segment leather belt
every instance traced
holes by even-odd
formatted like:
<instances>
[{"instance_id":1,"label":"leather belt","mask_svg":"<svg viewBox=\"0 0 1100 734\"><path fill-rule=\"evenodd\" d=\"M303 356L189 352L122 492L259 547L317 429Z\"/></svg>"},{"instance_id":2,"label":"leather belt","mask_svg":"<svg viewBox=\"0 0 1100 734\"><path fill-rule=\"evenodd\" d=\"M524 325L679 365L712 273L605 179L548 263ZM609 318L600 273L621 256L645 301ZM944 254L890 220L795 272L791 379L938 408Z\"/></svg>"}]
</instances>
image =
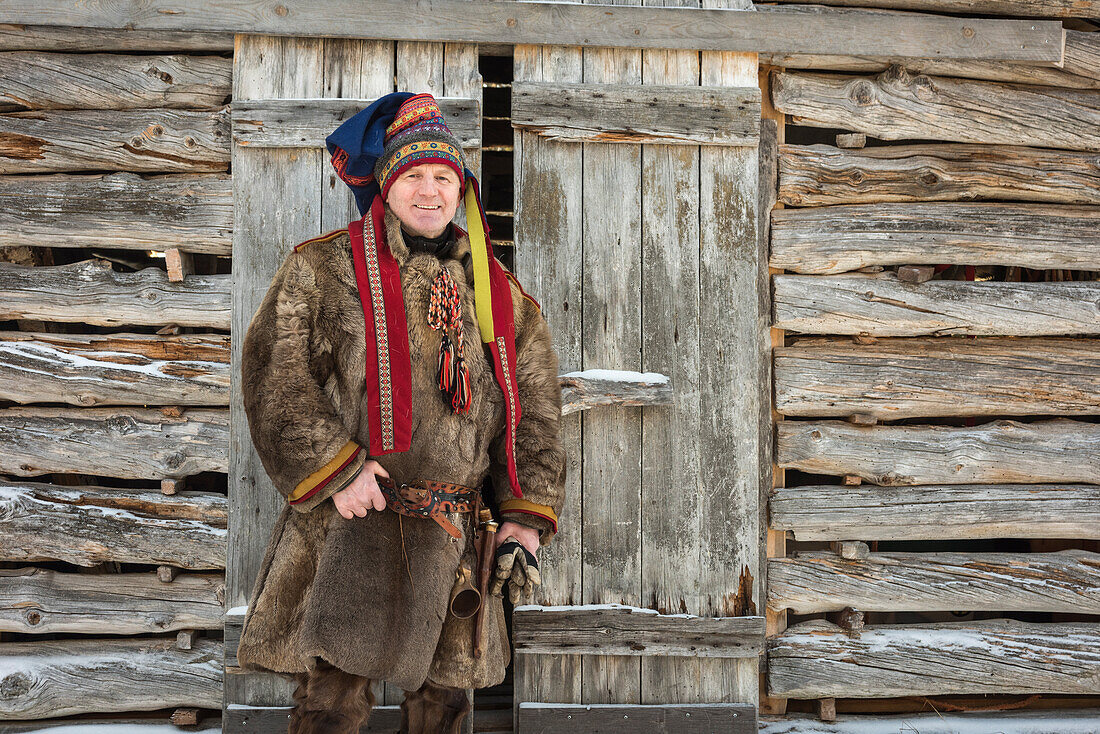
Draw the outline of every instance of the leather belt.
<instances>
[{"instance_id":1,"label":"leather belt","mask_svg":"<svg viewBox=\"0 0 1100 734\"><path fill-rule=\"evenodd\" d=\"M444 513L450 512L463 513L472 512L476 514L480 506L481 494L478 489L455 484L433 481L420 481L409 484L404 483L398 484L389 478L377 476L377 483L386 499L387 507L401 515L426 518L434 521L455 539L461 539L462 535L458 528L446 518Z\"/></svg>"}]
</instances>

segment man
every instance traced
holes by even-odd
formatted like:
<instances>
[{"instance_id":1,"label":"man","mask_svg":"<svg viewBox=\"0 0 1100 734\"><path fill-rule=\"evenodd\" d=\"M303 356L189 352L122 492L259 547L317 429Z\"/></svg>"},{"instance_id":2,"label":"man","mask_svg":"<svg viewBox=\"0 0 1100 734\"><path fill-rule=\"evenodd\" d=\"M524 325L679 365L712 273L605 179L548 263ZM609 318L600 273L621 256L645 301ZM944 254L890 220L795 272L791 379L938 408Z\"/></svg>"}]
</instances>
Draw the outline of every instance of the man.
<instances>
[{"instance_id":1,"label":"man","mask_svg":"<svg viewBox=\"0 0 1100 734\"><path fill-rule=\"evenodd\" d=\"M476 491L489 477L500 523L496 590L517 598L538 582L534 553L553 536L563 500L565 459L558 435L560 404L557 359L538 306L491 254L477 188L432 96L394 93L345 122L327 141L335 169L356 195L363 218L344 229L298 245L283 263L247 332L242 355L242 389L253 442L271 482L289 501L278 518L251 596L238 653L242 668L294 674L298 683L289 731L296 734L357 732L372 707L371 682L383 679L404 689L403 732L455 732L469 709L464 689L494 685L503 679L510 652L500 595L485 594L478 615L460 619L448 605L457 582L475 572L476 549L482 496ZM464 189L469 234L451 225Z\"/></svg>"}]
</instances>

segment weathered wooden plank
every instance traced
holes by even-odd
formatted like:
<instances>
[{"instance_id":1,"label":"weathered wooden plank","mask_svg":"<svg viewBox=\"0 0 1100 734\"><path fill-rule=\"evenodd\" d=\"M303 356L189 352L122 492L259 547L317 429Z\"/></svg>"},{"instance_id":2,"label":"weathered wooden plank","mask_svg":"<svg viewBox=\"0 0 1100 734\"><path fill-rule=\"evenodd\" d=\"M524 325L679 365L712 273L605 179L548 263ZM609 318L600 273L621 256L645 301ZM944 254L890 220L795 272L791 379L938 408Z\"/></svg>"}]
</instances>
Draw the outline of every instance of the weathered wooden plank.
<instances>
[{"instance_id":1,"label":"weathered wooden plank","mask_svg":"<svg viewBox=\"0 0 1100 734\"><path fill-rule=\"evenodd\" d=\"M704 617L681 614L662 614L650 609L613 604L566 607L519 606L513 614L513 642L516 653L649 656L656 655L731 658L755 657L763 650L764 617Z\"/></svg>"},{"instance_id":2,"label":"weathered wooden plank","mask_svg":"<svg viewBox=\"0 0 1100 734\"><path fill-rule=\"evenodd\" d=\"M584 274L582 252L582 145L556 142L519 129L514 131L515 264L517 276L541 302L562 372L582 369L581 324ZM564 504L561 524L553 543L539 551L544 583L536 592L534 602L553 605L582 603L582 521L582 414L564 415L559 429L567 460ZM515 701L581 702L581 658L577 656L543 656L527 655L514 659ZM582 49L575 47L519 45L514 50L514 80L521 81L583 82Z\"/></svg>"},{"instance_id":3,"label":"weathered wooden plank","mask_svg":"<svg viewBox=\"0 0 1100 734\"><path fill-rule=\"evenodd\" d=\"M915 731L921 734L958 734L965 731L992 732L1004 734L1094 734L1100 727L1100 709L1078 709L1056 710L1047 709L1038 711L1016 710L1004 712L968 712L960 713L940 712L925 714L840 716L833 722L822 722L817 716L795 715L779 718L763 717L758 734L866 734L870 732L900 732Z\"/></svg>"},{"instance_id":4,"label":"weathered wooden plank","mask_svg":"<svg viewBox=\"0 0 1100 734\"><path fill-rule=\"evenodd\" d=\"M0 177L0 246L28 245L70 248L118 248L143 250L177 248L191 252L229 255L231 250L232 204L231 180L227 174L173 175L143 178L130 172L104 175L78 175L62 174Z\"/></svg>"},{"instance_id":5,"label":"weathered wooden plank","mask_svg":"<svg viewBox=\"0 0 1100 734\"><path fill-rule=\"evenodd\" d=\"M1100 489L1093 485L1060 485L938 485L897 488L891 487L825 485L778 489L770 500L771 523L775 529L792 531L797 540L835 540L856 538L868 540L978 539L987 538L1096 538L1100 520Z\"/></svg>"},{"instance_id":6,"label":"weathered wooden plank","mask_svg":"<svg viewBox=\"0 0 1100 734\"><path fill-rule=\"evenodd\" d=\"M775 210L772 216L772 267L807 274L834 274L873 265L928 264L944 263L1010 265L1042 269L1058 268L1092 270L1100 269L1100 240L1094 235L1100 225L1100 207L996 203L917 203L909 204L868 204Z\"/></svg>"},{"instance_id":7,"label":"weathered wooden plank","mask_svg":"<svg viewBox=\"0 0 1100 734\"><path fill-rule=\"evenodd\" d=\"M0 332L0 399L21 403L64 403L86 407L101 405L229 405L229 360L230 340L228 335L153 336L134 334L79 335L20 332Z\"/></svg>"},{"instance_id":8,"label":"weathered wooden plank","mask_svg":"<svg viewBox=\"0 0 1100 734\"><path fill-rule=\"evenodd\" d=\"M0 472L17 476L33 476L49 473L78 473L108 477L157 479L180 478L206 471L226 472L228 468L229 416L226 410L194 409L176 418L154 409L124 408L67 409L63 408L8 408L0 411L0 441L6 448L0 455Z\"/></svg>"},{"instance_id":9,"label":"weathered wooden plank","mask_svg":"<svg viewBox=\"0 0 1100 734\"><path fill-rule=\"evenodd\" d=\"M684 570L697 568L700 540L685 541L683 529L702 525L703 501L698 492L669 492L661 476L675 476L687 486L700 486L700 447L695 438L700 420L702 394L698 388L700 364L699 213L699 147L682 145L666 146L646 145L642 147L642 260L641 307L644 321L663 324L662 328L642 328L641 369L660 371L685 390L674 392L670 409L643 409L641 500L641 584L648 604L662 612L706 613L708 589L700 587L700 575ZM728 660L657 656L642 657L640 704L690 703L708 700L709 691L696 683L710 675L721 680L721 669ZM649 49L642 52L642 93L651 85L675 84L688 91L699 89L701 55L691 51ZM662 1L658 4L698 8L698 0Z\"/></svg>"},{"instance_id":10,"label":"weathered wooden plank","mask_svg":"<svg viewBox=\"0 0 1100 734\"><path fill-rule=\"evenodd\" d=\"M991 336L1043 336L1099 333L1100 329L1096 303L1100 302L1100 281L1073 281L1042 283L935 280L917 284L900 281L894 272L871 275L806 276L778 275L773 278L774 290L775 327L800 333L887 336L949 335L956 334Z\"/></svg>"},{"instance_id":11,"label":"weathered wooden plank","mask_svg":"<svg viewBox=\"0 0 1100 734\"><path fill-rule=\"evenodd\" d=\"M1100 15L1100 4L1093 0L823 0L822 4L835 6L893 8L915 11L1041 17L1075 17L1088 18ZM778 2L798 2L798 0L778 0Z\"/></svg>"},{"instance_id":12,"label":"weathered wooden plank","mask_svg":"<svg viewBox=\"0 0 1100 734\"><path fill-rule=\"evenodd\" d=\"M222 629L224 578L221 574L182 574L166 585L153 573L132 573L112 574L108 580L95 574L61 573L43 568L28 567L16 569L0 569L0 631L24 633L67 633L128 634L159 633L184 629Z\"/></svg>"},{"instance_id":13,"label":"weathered wooden plank","mask_svg":"<svg viewBox=\"0 0 1100 734\"><path fill-rule=\"evenodd\" d=\"M758 235L759 153L756 147L702 147L700 151L700 242L699 249L700 355L699 388L702 396L698 435L701 496L698 538L698 585L707 594L703 614L710 616L757 615L760 598L761 500L763 490L760 443L761 424L768 412L764 379L769 344L766 311L761 311L762 289L767 289L766 244ZM758 703L760 688L756 658L717 661L698 670L692 701ZM705 52L701 54L700 84L710 86L745 86L760 85L757 53ZM703 0L703 7L746 8L754 7L739 0Z\"/></svg>"},{"instance_id":14,"label":"weathered wooden plank","mask_svg":"<svg viewBox=\"0 0 1100 734\"><path fill-rule=\"evenodd\" d=\"M786 416L811 417L846 416L861 412L882 419L962 415L1090 415L1100 413L1100 342L1092 339L1035 338L1022 341L1008 337L990 337L981 339L939 338L882 339L866 346L846 340L812 337L775 350L775 409Z\"/></svg>"},{"instance_id":15,"label":"weathered wooden plank","mask_svg":"<svg viewBox=\"0 0 1100 734\"><path fill-rule=\"evenodd\" d=\"M512 87L512 126L529 129L543 137L572 142L603 142L693 145L754 145L759 133L760 93L757 87L717 87L646 85L591 84L575 85L550 82L515 82Z\"/></svg>"},{"instance_id":16,"label":"weathered wooden plank","mask_svg":"<svg viewBox=\"0 0 1100 734\"><path fill-rule=\"evenodd\" d=\"M0 53L0 112L49 109L125 109L158 107L184 109L215 108L224 105L231 93L231 60L217 56L162 56L107 54L72 54L24 51Z\"/></svg>"},{"instance_id":17,"label":"weathered wooden plank","mask_svg":"<svg viewBox=\"0 0 1100 734\"><path fill-rule=\"evenodd\" d=\"M332 98L328 99L246 99L234 100L232 113L233 139L236 144L253 148L324 148L324 139L344 121L372 103L373 99ZM479 147L481 143L481 107L476 99L439 97L438 101L449 126L463 147Z\"/></svg>"},{"instance_id":18,"label":"weathered wooden plank","mask_svg":"<svg viewBox=\"0 0 1100 734\"><path fill-rule=\"evenodd\" d=\"M234 232L233 333L243 336L272 279L292 246L322 232L322 192L330 167L322 149L251 149L233 144ZM241 392L240 363L243 338L233 339L231 358L232 371L229 434L230 516L227 558L227 608L246 604L276 519L286 503L270 482L251 443ZM284 98L321 98L324 94L324 41L320 39L238 36L234 58L234 100ZM254 675L226 675L225 703L274 707L290 703L293 684L279 677Z\"/></svg>"},{"instance_id":19,"label":"weathered wooden plank","mask_svg":"<svg viewBox=\"0 0 1100 734\"><path fill-rule=\"evenodd\" d=\"M1055 553L1014 554L1006 553L876 553L861 560L846 560L833 553L799 553L794 557L769 559L768 607L789 610L797 614L838 611L850 606L865 612L939 611L966 610L1061 612L1076 614L1100 614L1100 555L1086 551L1068 551Z\"/></svg>"},{"instance_id":20,"label":"weathered wooden plank","mask_svg":"<svg viewBox=\"0 0 1100 734\"><path fill-rule=\"evenodd\" d=\"M231 52L233 48L233 35L229 33L216 33L161 31L139 31L121 27L116 29L100 28L89 34L87 27L74 27L12 24L4 23L0 25L0 51L71 52L125 52L164 53L203 52L210 53Z\"/></svg>"},{"instance_id":21,"label":"weathered wooden plank","mask_svg":"<svg viewBox=\"0 0 1100 734\"><path fill-rule=\"evenodd\" d=\"M777 424L777 460L780 466L816 474L855 475L876 485L897 486L932 484L1031 483L1098 482L1100 477L1100 425L1063 419L1029 423L1001 420L973 427L927 426L859 426L839 421L785 421Z\"/></svg>"},{"instance_id":22,"label":"weathered wooden plank","mask_svg":"<svg viewBox=\"0 0 1100 734\"><path fill-rule=\"evenodd\" d=\"M562 388L562 414L566 415L600 406L643 406L671 405L674 392L667 376L656 373L641 373L618 370L586 370L581 372L571 372L560 376Z\"/></svg>"},{"instance_id":23,"label":"weathered wooden plank","mask_svg":"<svg viewBox=\"0 0 1100 734\"><path fill-rule=\"evenodd\" d=\"M0 723L0 734L30 734L36 732L44 732L61 729L57 734L67 734L74 731L95 734L95 729L83 728L93 726L108 727L102 731L112 734L178 734L181 730L166 716L151 719L147 716L119 718L96 717L94 725L85 717L75 717L51 718L46 720ZM197 726L187 730L202 734L222 734L221 721L217 716L201 716ZM82 727L79 729L66 729L66 727Z\"/></svg>"},{"instance_id":24,"label":"weathered wooden plank","mask_svg":"<svg viewBox=\"0 0 1100 734\"><path fill-rule=\"evenodd\" d=\"M791 698L845 697L852 698L990 693L1011 694L1059 693L1064 694L1093 694L1100 685L1100 625L1093 623L1034 624L1009 620L874 627L868 625L857 638L829 623L819 620L798 624L768 642L768 691Z\"/></svg>"},{"instance_id":25,"label":"weathered wooden plank","mask_svg":"<svg viewBox=\"0 0 1100 734\"><path fill-rule=\"evenodd\" d=\"M526 733L539 734L594 732L633 734L640 732L656 734L706 734L719 731L729 734L757 734L756 708L749 704L678 704L625 706L621 705L579 705L524 703L519 705L518 729Z\"/></svg>"},{"instance_id":26,"label":"weathered wooden plank","mask_svg":"<svg viewBox=\"0 0 1100 734\"><path fill-rule=\"evenodd\" d=\"M821 127L834 127L861 132L886 140L919 139L1100 151L1100 97L1091 90L1066 89L913 75L900 66L894 66L876 76L852 76L795 72L777 72L772 75L773 103L781 111L792 116L793 124Z\"/></svg>"},{"instance_id":27,"label":"weathered wooden plank","mask_svg":"<svg viewBox=\"0 0 1100 734\"><path fill-rule=\"evenodd\" d=\"M65 265L40 267L0 263L0 319L29 319L64 322L80 322L102 326L175 324L229 330L231 275L189 275L183 282L169 283L166 272L158 268L147 268L137 272L117 272L104 260L86 260Z\"/></svg>"},{"instance_id":28,"label":"weathered wooden plank","mask_svg":"<svg viewBox=\"0 0 1100 734\"><path fill-rule=\"evenodd\" d=\"M582 366L627 369L636 366L641 347L641 250L620 245L637 242L642 228L641 173L641 146L584 143L582 162L583 222L582 243L618 243L607 251L583 246L581 337ZM642 408L624 407L587 413L583 420L582 465L583 481L582 514L584 521L582 553L583 603L643 604L641 573L641 544ZM640 662L638 658L609 656L583 659L581 701L589 703L640 703ZM642 85L642 50L584 47L582 54L583 79L586 84ZM642 0L625 0L623 4L640 5Z\"/></svg>"},{"instance_id":29,"label":"weathered wooden plank","mask_svg":"<svg viewBox=\"0 0 1100 734\"><path fill-rule=\"evenodd\" d=\"M221 642L200 639L191 650L176 649L174 639L139 638L135 639L61 640L0 644L0 668L5 694L0 700L0 719L37 719L85 713L153 710L177 706L217 708L221 705Z\"/></svg>"},{"instance_id":30,"label":"weathered wooden plank","mask_svg":"<svg viewBox=\"0 0 1100 734\"><path fill-rule=\"evenodd\" d=\"M938 145L919 144L862 148L854 150L822 145L785 145L780 148L780 201L797 206L813 206L860 203L933 201L1010 200L1071 204L1100 204L1100 175L1095 164L1095 154L1078 151L1041 149L1016 146Z\"/></svg>"},{"instance_id":31,"label":"weathered wooden plank","mask_svg":"<svg viewBox=\"0 0 1100 734\"><path fill-rule=\"evenodd\" d=\"M28 482L0 482L0 500L3 506L0 525L5 530L5 543L0 555L7 561L30 561L61 560L83 566L90 566L106 561L169 565L188 569L219 569L225 567L226 501L223 495L211 493L183 493L166 497L157 491L113 489L100 487L66 487Z\"/></svg>"},{"instance_id":32,"label":"weathered wooden plank","mask_svg":"<svg viewBox=\"0 0 1100 734\"><path fill-rule=\"evenodd\" d=\"M276 734L287 730L292 709L290 706L252 706L232 704L223 712L221 732L237 732L241 734ZM360 734L398 734L401 724L402 715L399 705L380 705L373 708L368 723L360 728Z\"/></svg>"},{"instance_id":33,"label":"weathered wooden plank","mask_svg":"<svg viewBox=\"0 0 1100 734\"><path fill-rule=\"evenodd\" d=\"M100 5L75 7L63 0L9 0L0 14L0 22L152 30L229 32L258 34L449 41L477 43L532 44L786 53L850 53L855 46L868 55L1009 60L1057 65L1062 61L1062 32L1060 22L996 20L929 16L894 18L879 13L806 15L795 12L742 13L711 9L586 6L543 2L518 3L494 1L433 0L431 11L410 25L406 0L373 0L370 15L362 15L354 0L340 0L323 6L289 2L271 10L252 1L228 6L209 4L183 7L156 0L140 7Z\"/></svg>"},{"instance_id":34,"label":"weathered wooden plank","mask_svg":"<svg viewBox=\"0 0 1100 734\"><path fill-rule=\"evenodd\" d=\"M206 172L227 170L229 159L229 120L227 111L191 111L154 109L120 111L76 110L11 113L0 117L0 173L39 173L96 170L150 172Z\"/></svg>"},{"instance_id":35,"label":"weathered wooden plank","mask_svg":"<svg viewBox=\"0 0 1100 734\"><path fill-rule=\"evenodd\" d=\"M1064 57L1064 70L1068 72L1095 80L1100 80L1100 38L1093 32L1066 30L1066 43Z\"/></svg>"}]
</instances>

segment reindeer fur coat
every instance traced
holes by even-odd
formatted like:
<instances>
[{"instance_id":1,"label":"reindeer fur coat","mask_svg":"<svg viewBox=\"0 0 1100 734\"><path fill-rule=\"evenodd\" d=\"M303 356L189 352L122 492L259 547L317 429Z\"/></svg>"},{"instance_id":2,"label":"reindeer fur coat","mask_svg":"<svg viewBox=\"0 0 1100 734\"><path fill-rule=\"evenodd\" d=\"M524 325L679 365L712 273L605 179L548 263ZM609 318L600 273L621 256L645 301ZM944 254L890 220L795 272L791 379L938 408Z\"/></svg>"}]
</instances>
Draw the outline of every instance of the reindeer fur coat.
<instances>
[{"instance_id":1,"label":"reindeer fur coat","mask_svg":"<svg viewBox=\"0 0 1100 734\"><path fill-rule=\"evenodd\" d=\"M365 324L354 273L350 239L345 229L297 247L282 264L248 330L243 347L242 391L254 447L276 489L290 500L306 485L327 474L323 487L303 501L286 505L278 517L251 595L238 652L243 669L296 673L308 671L317 656L348 672L415 690L428 678L442 685L473 689L501 682L510 652L500 596L488 598L483 656L472 656L472 620L459 620L448 612L449 597L461 556L470 552L471 514L447 514L464 536L456 541L434 522L382 510L345 520L329 498L350 483L368 458L365 447L352 461L339 464L349 445L369 446L365 409ZM388 245L399 264L409 335L413 398L413 431L410 451L374 457L397 483L426 479L478 487L490 475L503 518L540 529L544 545L553 535L553 517L562 509L566 459L559 439L560 399L557 358L538 306L511 280L517 355L516 371L522 416L517 431L515 457L524 499L511 498L504 452L504 401L487 358L481 353L468 240L462 235L444 261L427 252L408 252L397 217L386 209ZM473 400L468 414L455 414L435 384L440 335L426 321L431 285L440 267L447 267L461 291L465 343Z\"/></svg>"}]
</instances>

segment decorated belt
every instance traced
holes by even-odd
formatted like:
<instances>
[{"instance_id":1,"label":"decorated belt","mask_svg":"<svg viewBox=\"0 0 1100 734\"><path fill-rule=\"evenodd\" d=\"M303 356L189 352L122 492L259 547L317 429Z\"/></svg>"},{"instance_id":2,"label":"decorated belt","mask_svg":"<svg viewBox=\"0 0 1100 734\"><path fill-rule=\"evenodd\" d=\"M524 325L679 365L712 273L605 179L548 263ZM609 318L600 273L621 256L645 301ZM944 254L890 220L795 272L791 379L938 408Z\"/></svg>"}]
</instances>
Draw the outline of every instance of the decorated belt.
<instances>
[{"instance_id":1,"label":"decorated belt","mask_svg":"<svg viewBox=\"0 0 1100 734\"><path fill-rule=\"evenodd\" d=\"M444 513L451 512L460 513L475 512L480 502L481 496L478 489L459 485L433 481L422 481L411 484L398 484L388 478L377 476L378 485L386 499L387 507L401 515L426 518L434 521L438 524L455 539L461 539L462 535L458 528L446 518Z\"/></svg>"}]
</instances>

